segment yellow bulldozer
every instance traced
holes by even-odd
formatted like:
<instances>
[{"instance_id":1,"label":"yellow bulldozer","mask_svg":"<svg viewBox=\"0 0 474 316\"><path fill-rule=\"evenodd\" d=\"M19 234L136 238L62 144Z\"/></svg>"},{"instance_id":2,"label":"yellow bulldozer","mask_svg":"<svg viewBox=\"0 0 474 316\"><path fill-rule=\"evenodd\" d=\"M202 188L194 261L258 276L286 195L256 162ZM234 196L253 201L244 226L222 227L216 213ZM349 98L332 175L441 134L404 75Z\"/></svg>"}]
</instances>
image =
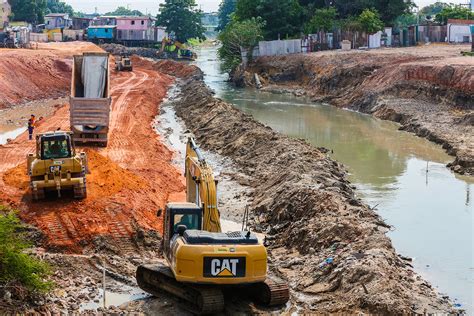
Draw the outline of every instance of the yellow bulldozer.
<instances>
[{"instance_id":1,"label":"yellow bulldozer","mask_svg":"<svg viewBox=\"0 0 474 316\"><path fill-rule=\"evenodd\" d=\"M33 199L36 200L44 199L47 191L56 191L58 196L61 197L61 190L73 190L74 198L83 199L87 196L86 182L87 162L87 156L85 152L76 153L71 132L55 131L36 135L36 152L27 155L27 171L30 178L30 186Z\"/></svg>"},{"instance_id":2,"label":"yellow bulldozer","mask_svg":"<svg viewBox=\"0 0 474 316\"><path fill-rule=\"evenodd\" d=\"M217 206L216 184L213 173L193 139L189 139L186 152L185 173L187 184L187 203L169 203L166 207L164 218L164 232L162 247L168 265L163 264L143 265L138 267L136 275L138 285L148 293L159 295L159 291L165 291L185 300L192 311L198 314L221 313L225 307L223 290L229 288L234 293L248 295L254 300L266 306L284 305L289 299L289 289L286 282L269 278L267 274L267 252L265 247L258 239L256 235L247 231L221 233L220 215ZM157 215L162 216L160 209Z\"/></svg>"}]
</instances>

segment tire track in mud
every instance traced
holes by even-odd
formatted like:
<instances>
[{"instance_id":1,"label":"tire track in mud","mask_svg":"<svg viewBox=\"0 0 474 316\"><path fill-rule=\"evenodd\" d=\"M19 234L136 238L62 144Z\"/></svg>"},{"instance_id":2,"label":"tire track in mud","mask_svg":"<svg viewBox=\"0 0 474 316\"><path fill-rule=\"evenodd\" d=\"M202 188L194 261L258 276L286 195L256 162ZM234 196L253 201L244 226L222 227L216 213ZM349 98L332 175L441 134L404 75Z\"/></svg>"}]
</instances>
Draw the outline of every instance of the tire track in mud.
<instances>
[{"instance_id":1,"label":"tire track in mud","mask_svg":"<svg viewBox=\"0 0 474 316\"><path fill-rule=\"evenodd\" d=\"M131 238L137 229L162 231L162 223L156 219L156 209L164 206L170 194L183 194L184 190L180 173L171 163L172 153L160 142L151 125L159 110L158 106L165 94L172 79L151 69L135 67L134 72L113 72L111 79L112 88L111 92L112 98L109 139L109 147L103 148L80 147L80 151L85 150L89 157L89 164L96 163L95 169L88 177L88 185L89 197L82 201L75 201L68 197L58 200L48 200L33 204L28 193L28 178L26 174L26 155L35 151L35 142L27 140L28 136L26 132L5 146L0 146L0 204L9 204L13 207L21 210L20 216L27 222L36 226L45 234L47 247L68 252L81 252L84 245L93 245L97 236L104 236L107 240L106 247L111 246L122 254L135 253L139 250ZM40 122L35 132L43 132L55 130L59 127L63 130L69 130L69 106L66 104L49 117Z\"/></svg>"}]
</instances>

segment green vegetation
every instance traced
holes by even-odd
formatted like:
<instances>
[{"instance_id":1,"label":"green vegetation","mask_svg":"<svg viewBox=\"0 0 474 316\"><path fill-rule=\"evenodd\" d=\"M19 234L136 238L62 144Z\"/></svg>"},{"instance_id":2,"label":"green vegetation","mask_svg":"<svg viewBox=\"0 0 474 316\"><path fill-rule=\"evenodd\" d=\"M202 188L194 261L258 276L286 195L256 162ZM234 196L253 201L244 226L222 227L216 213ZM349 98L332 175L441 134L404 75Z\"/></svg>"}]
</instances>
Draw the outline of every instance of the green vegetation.
<instances>
[{"instance_id":1,"label":"green vegetation","mask_svg":"<svg viewBox=\"0 0 474 316\"><path fill-rule=\"evenodd\" d=\"M65 3L65 2L57 0L47 0L47 5L46 14L53 13L65 13L69 14L70 17L75 16L75 13L71 5Z\"/></svg>"},{"instance_id":2,"label":"green vegetation","mask_svg":"<svg viewBox=\"0 0 474 316\"><path fill-rule=\"evenodd\" d=\"M300 35L303 28L303 9L297 0L238 0L237 2L235 14L237 21L244 21L249 19L258 17L266 22L263 31L265 39L272 39L296 37Z\"/></svg>"},{"instance_id":3,"label":"green vegetation","mask_svg":"<svg viewBox=\"0 0 474 316\"><path fill-rule=\"evenodd\" d=\"M220 3L218 13L219 22L218 31L220 31L224 30L227 25L231 20L231 14L234 13L236 6L237 0L224 0Z\"/></svg>"},{"instance_id":4,"label":"green vegetation","mask_svg":"<svg viewBox=\"0 0 474 316\"><path fill-rule=\"evenodd\" d=\"M222 61L221 67L225 71L230 72L236 69L242 61L241 56L241 49L247 50L249 53L249 59L252 58L251 53L253 49L263 37L263 28L265 27L265 23L260 19L252 18L241 22L236 20L232 20L220 34L218 39L222 41L222 46L219 48L218 53L219 57Z\"/></svg>"},{"instance_id":5,"label":"green vegetation","mask_svg":"<svg viewBox=\"0 0 474 316\"><path fill-rule=\"evenodd\" d=\"M44 23L44 16L51 13L67 13L70 17L75 16L79 16L82 14L74 11L71 5L67 4L63 1L57 0L9 0L12 10L11 17L12 21L24 21L29 23L36 24Z\"/></svg>"},{"instance_id":6,"label":"green vegetation","mask_svg":"<svg viewBox=\"0 0 474 316\"><path fill-rule=\"evenodd\" d=\"M309 34L309 33L313 33L321 31L327 32L332 31L335 25L337 16L337 10L333 7L328 7L330 8L317 9L314 15L311 19L307 24L305 28L305 32Z\"/></svg>"},{"instance_id":7,"label":"green vegetation","mask_svg":"<svg viewBox=\"0 0 474 316\"><path fill-rule=\"evenodd\" d=\"M144 16L144 15L141 11L137 10L133 10L126 8L122 6L119 6L117 9L111 12L106 13L105 15L112 16Z\"/></svg>"},{"instance_id":8,"label":"green vegetation","mask_svg":"<svg viewBox=\"0 0 474 316\"><path fill-rule=\"evenodd\" d=\"M379 23L373 19L374 15L367 12L368 7L384 24L393 24L397 17L404 14L409 14L414 5L412 1L398 0L341 0L337 1L317 0L236 0L234 18L241 22L249 19L258 17L262 19L266 22L263 32L265 40L274 40L278 38L299 37L302 32L324 30L329 31L333 29L335 25L348 24L354 26L355 17L359 17L367 23L367 19L371 21L373 26ZM224 0L221 4L221 10L224 17L230 17L233 5L232 0ZM365 24L364 28L372 28ZM227 18L223 23L227 23Z\"/></svg>"},{"instance_id":9,"label":"green vegetation","mask_svg":"<svg viewBox=\"0 0 474 316\"><path fill-rule=\"evenodd\" d=\"M201 23L202 11L196 9L197 6L194 0L165 0L165 3L160 4L160 12L157 17L157 25L166 27L168 33L173 32L177 40L184 43L191 38L198 38L204 41L205 37L204 34L205 30Z\"/></svg>"},{"instance_id":10,"label":"green vegetation","mask_svg":"<svg viewBox=\"0 0 474 316\"><path fill-rule=\"evenodd\" d=\"M24 227L14 212L7 208L0 206L0 285L7 288L23 288L30 292L48 292L52 287L52 283L44 280L50 273L48 265L25 253L24 250L31 247L31 243L27 241L27 238L24 232Z\"/></svg>"},{"instance_id":11,"label":"green vegetation","mask_svg":"<svg viewBox=\"0 0 474 316\"><path fill-rule=\"evenodd\" d=\"M374 9L365 9L360 15L358 19L359 23L360 23L362 30L369 34L373 34L384 29L384 24L380 17L379 13Z\"/></svg>"},{"instance_id":12,"label":"green vegetation","mask_svg":"<svg viewBox=\"0 0 474 316\"><path fill-rule=\"evenodd\" d=\"M468 8L455 5L451 4L443 8L436 16L435 20L440 23L447 24L449 18L450 19L473 19L474 17L474 13L469 9Z\"/></svg>"},{"instance_id":13,"label":"green vegetation","mask_svg":"<svg viewBox=\"0 0 474 316\"><path fill-rule=\"evenodd\" d=\"M9 3L11 6L12 11L11 18L14 21L23 21L34 24L44 23L44 16L47 8L47 4L46 0L9 0Z\"/></svg>"},{"instance_id":14,"label":"green vegetation","mask_svg":"<svg viewBox=\"0 0 474 316\"><path fill-rule=\"evenodd\" d=\"M419 15L427 16L429 20L430 18L435 16L439 13L445 8L450 6L450 4L443 2L436 2L436 3L429 5L421 9L419 13L421 14Z\"/></svg>"}]
</instances>

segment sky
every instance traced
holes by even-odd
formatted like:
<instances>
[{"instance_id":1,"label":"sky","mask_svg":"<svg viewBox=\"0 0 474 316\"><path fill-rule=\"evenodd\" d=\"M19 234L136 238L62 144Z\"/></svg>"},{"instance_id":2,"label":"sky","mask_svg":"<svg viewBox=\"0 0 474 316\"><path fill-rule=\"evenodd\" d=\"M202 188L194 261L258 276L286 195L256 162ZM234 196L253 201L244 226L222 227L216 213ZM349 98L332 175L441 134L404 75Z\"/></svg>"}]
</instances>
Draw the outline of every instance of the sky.
<instances>
[{"instance_id":1,"label":"sky","mask_svg":"<svg viewBox=\"0 0 474 316\"><path fill-rule=\"evenodd\" d=\"M141 11L144 13L151 13L154 15L158 14L159 3L164 2L163 0L111 0L65 0L66 3L72 5L75 10L87 13L93 13L96 6L99 13L104 13L114 11L119 6L129 6L130 9L136 9ZM219 4L222 0L196 0L197 4L200 5L203 11L208 12L217 11ZM430 4L436 2L436 0L415 0L415 3L420 7L422 7ZM443 2L454 3L468 3L470 0L451 0Z\"/></svg>"}]
</instances>

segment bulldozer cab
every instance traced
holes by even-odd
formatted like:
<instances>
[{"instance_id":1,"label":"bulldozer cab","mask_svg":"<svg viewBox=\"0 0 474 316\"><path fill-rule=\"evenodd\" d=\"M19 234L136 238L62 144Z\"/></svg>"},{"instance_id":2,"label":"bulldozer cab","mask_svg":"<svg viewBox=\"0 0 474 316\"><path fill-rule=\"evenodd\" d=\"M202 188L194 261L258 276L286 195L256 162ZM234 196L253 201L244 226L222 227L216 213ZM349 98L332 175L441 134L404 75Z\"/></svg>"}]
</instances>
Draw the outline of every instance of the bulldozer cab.
<instances>
[{"instance_id":1,"label":"bulldozer cab","mask_svg":"<svg viewBox=\"0 0 474 316\"><path fill-rule=\"evenodd\" d=\"M202 219L203 209L192 203L169 203L166 207L165 213L163 247L165 254L169 253L170 244L173 237L178 236L180 231L184 225L186 229L198 230L202 230Z\"/></svg>"},{"instance_id":2,"label":"bulldozer cab","mask_svg":"<svg viewBox=\"0 0 474 316\"><path fill-rule=\"evenodd\" d=\"M43 134L37 136L38 153L38 157L42 160L70 158L75 155L75 151L73 145L71 141L71 136L67 133L52 133L50 134Z\"/></svg>"}]
</instances>

